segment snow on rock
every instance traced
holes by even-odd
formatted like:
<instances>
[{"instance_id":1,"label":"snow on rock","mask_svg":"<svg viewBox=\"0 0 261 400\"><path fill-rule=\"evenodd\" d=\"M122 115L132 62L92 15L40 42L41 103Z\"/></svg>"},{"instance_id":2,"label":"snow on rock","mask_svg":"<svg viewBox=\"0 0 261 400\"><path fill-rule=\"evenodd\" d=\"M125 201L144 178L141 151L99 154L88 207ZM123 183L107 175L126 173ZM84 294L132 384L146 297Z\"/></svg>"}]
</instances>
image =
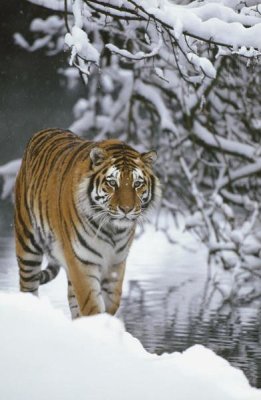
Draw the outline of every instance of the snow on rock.
<instances>
[{"instance_id":1,"label":"snow on rock","mask_svg":"<svg viewBox=\"0 0 261 400\"><path fill-rule=\"evenodd\" d=\"M0 369L0 387L1 399L10 400L24 399L31 400L44 400L48 399L63 400L75 399L80 400L132 400L145 398L167 400L174 398L178 400L257 400L261 398L261 391L250 387L249 383L241 371L230 366L228 362L202 346L196 345L182 353L175 353L158 356L145 352L139 341L126 332L120 321L105 314L100 316L85 318L72 322L59 311L55 311L48 302L26 294L12 294L0 293L0 340L1 346Z\"/></svg>"}]
</instances>

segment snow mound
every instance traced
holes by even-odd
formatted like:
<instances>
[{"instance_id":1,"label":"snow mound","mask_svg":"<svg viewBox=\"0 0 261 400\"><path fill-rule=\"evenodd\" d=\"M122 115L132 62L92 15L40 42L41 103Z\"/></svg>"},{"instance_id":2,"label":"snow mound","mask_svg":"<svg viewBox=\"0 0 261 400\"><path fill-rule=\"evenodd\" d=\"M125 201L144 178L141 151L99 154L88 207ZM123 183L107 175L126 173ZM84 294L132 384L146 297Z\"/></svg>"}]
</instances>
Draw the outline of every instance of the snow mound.
<instances>
[{"instance_id":1,"label":"snow mound","mask_svg":"<svg viewBox=\"0 0 261 400\"><path fill-rule=\"evenodd\" d=\"M0 387L1 399L10 400L40 400L44 399L67 400L87 400L130 400L147 398L163 400L173 398L177 400L193 399L208 400L253 400L261 398L261 391L250 387L247 380L241 371L231 367L229 363L202 346L194 346L183 353L175 353L158 356L145 352L139 341L126 332L122 323L118 320L105 314L100 316L85 318L71 322L60 311L54 310L46 299L39 300L30 295L0 293Z\"/></svg>"}]
</instances>

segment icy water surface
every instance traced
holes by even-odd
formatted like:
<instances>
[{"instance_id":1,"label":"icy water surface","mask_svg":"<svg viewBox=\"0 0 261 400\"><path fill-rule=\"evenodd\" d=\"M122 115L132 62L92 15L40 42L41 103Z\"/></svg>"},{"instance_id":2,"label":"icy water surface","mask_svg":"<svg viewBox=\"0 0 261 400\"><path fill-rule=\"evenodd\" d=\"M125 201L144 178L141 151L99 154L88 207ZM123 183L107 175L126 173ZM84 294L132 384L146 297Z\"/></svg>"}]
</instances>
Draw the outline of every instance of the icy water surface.
<instances>
[{"instance_id":1,"label":"icy water surface","mask_svg":"<svg viewBox=\"0 0 261 400\"><path fill-rule=\"evenodd\" d=\"M199 343L208 347L231 362L234 366L239 367L243 370L253 386L261 387L261 311L260 302L250 307L225 308L219 312L210 305L211 299L204 260L202 252L196 253L189 249L176 246L168 252L163 248L156 249L158 239L153 238L153 234L149 232L146 240L142 239L137 241L134 245L129 259L122 303L122 314L127 330L140 340L148 351L160 354L164 352L182 351L194 344ZM1 202L0 207L0 291L18 292L18 277L14 251L14 243L12 231L12 208L10 204ZM55 307L61 309L69 316L66 295L66 280L63 271L55 281L41 288L40 295L47 296ZM153 257L148 256L149 263L143 254L153 252Z\"/></svg>"}]
</instances>

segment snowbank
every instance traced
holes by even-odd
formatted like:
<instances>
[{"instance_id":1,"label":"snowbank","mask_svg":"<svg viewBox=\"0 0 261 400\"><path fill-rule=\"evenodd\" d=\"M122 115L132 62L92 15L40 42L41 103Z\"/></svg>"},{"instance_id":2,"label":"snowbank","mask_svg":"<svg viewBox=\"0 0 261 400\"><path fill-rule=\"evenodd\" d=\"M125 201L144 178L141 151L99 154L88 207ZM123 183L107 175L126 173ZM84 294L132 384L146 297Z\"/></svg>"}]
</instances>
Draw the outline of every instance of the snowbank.
<instances>
[{"instance_id":1,"label":"snowbank","mask_svg":"<svg viewBox=\"0 0 261 400\"><path fill-rule=\"evenodd\" d=\"M211 351L201 346L194 346L183 353L176 353L158 356L147 353L138 341L125 331L120 321L107 315L85 318L72 322L64 316L62 312L53 309L47 300L39 300L30 295L0 293L0 398L4 400L40 400L44 399L65 400L80 399L97 400L129 400L149 398L149 399L202 400L253 400L261 398L261 391L250 387L242 372L230 366L228 362L217 356Z\"/></svg>"}]
</instances>

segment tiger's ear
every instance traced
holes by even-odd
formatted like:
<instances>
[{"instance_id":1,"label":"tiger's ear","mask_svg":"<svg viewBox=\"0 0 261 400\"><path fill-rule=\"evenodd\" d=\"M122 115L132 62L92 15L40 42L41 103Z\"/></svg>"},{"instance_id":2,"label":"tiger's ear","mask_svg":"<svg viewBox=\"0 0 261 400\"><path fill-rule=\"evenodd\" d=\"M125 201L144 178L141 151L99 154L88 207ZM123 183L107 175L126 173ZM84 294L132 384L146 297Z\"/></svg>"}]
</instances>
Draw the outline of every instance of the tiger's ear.
<instances>
[{"instance_id":1,"label":"tiger's ear","mask_svg":"<svg viewBox=\"0 0 261 400\"><path fill-rule=\"evenodd\" d=\"M141 159L145 164L149 165L149 166L155 162L157 158L157 154L156 151L149 151L151 152L142 153L141 155Z\"/></svg>"},{"instance_id":2,"label":"tiger's ear","mask_svg":"<svg viewBox=\"0 0 261 400\"><path fill-rule=\"evenodd\" d=\"M98 147L94 147L90 152L90 156L93 166L98 166L102 164L105 160L107 158L107 154L105 150Z\"/></svg>"}]
</instances>

